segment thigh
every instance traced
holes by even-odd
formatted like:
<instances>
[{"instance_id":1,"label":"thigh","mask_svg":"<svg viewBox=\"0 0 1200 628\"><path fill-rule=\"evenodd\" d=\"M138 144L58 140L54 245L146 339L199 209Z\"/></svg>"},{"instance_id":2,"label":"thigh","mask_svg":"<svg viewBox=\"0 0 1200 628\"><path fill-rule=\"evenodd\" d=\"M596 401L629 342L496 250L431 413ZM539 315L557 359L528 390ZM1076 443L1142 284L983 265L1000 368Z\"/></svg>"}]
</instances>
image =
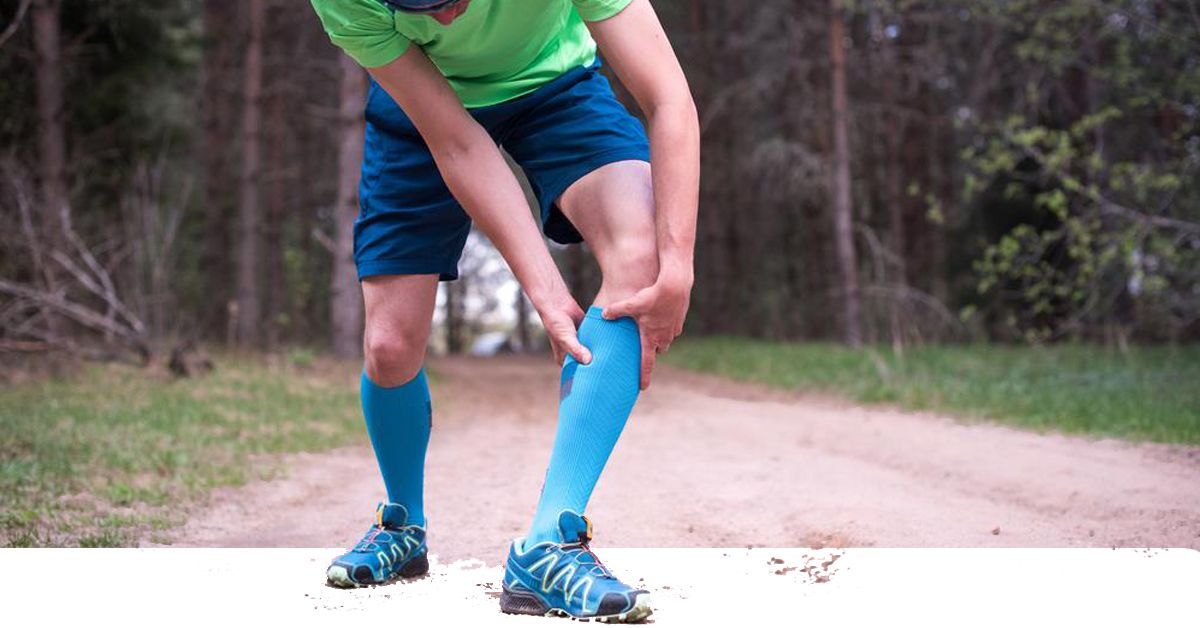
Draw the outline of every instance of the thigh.
<instances>
[{"instance_id":1,"label":"thigh","mask_svg":"<svg viewBox=\"0 0 1200 628\"><path fill-rule=\"evenodd\" d=\"M438 276L433 274L421 275L382 275L366 278L361 283L364 301L367 334L373 331L403 332L423 337L428 336L436 301Z\"/></svg>"},{"instance_id":2,"label":"thigh","mask_svg":"<svg viewBox=\"0 0 1200 628\"><path fill-rule=\"evenodd\" d=\"M587 174L569 186L559 199L560 208L581 234L595 255L603 273L604 283L596 304L605 305L610 301L622 299L653 283L658 274L657 247L655 232L655 210L650 165L644 161L628 160L604 165Z\"/></svg>"},{"instance_id":3,"label":"thigh","mask_svg":"<svg viewBox=\"0 0 1200 628\"><path fill-rule=\"evenodd\" d=\"M540 206L544 230L548 237L562 244L577 242L587 235L565 214L561 199L565 191L595 171L619 162L640 161L648 169L649 145L642 124L616 99L607 80L596 68L578 68L578 78L572 73L566 85L555 85L544 97L535 93L514 123L505 128L500 141L526 173Z\"/></svg>"}]
</instances>

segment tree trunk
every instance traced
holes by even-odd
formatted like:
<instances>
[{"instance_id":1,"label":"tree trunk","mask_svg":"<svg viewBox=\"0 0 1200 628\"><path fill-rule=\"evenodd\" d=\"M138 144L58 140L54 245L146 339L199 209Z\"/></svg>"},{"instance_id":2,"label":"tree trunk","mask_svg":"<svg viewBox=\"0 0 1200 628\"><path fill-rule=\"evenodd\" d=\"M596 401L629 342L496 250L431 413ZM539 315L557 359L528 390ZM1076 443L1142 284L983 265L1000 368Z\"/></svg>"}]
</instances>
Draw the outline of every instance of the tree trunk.
<instances>
[{"instance_id":1,"label":"tree trunk","mask_svg":"<svg viewBox=\"0 0 1200 628\"><path fill-rule=\"evenodd\" d=\"M283 102L285 97L282 90L268 90L266 164L263 177L266 187L266 213L263 233L264 255L264 278L265 330L266 346L269 351L277 351L283 338L285 322L291 320L287 311L287 293L288 285L284 264L284 209L287 204L289 186L286 174L289 149L288 133Z\"/></svg>"},{"instance_id":2,"label":"tree trunk","mask_svg":"<svg viewBox=\"0 0 1200 628\"><path fill-rule=\"evenodd\" d=\"M68 209L65 167L64 101L60 33L60 13L61 5L59 0L37 0L32 6L32 21L36 58L36 90L38 110L39 185L38 222L34 236L41 244L30 243L36 252L44 251L48 255L57 250L63 250L64 233L63 228ZM52 263L38 263L43 273L39 278L48 293L57 293L60 274ZM62 332L62 318L46 310L45 315L52 335L57 336Z\"/></svg>"},{"instance_id":3,"label":"tree trunk","mask_svg":"<svg viewBox=\"0 0 1200 628\"><path fill-rule=\"evenodd\" d=\"M258 274L259 234L260 213L258 187L260 175L260 145L262 70L262 38L266 0L249 0L247 7L249 14L249 31L244 58L243 77L242 154L239 207L237 277L237 343L244 348L258 342L261 319L260 310L260 279Z\"/></svg>"},{"instance_id":4,"label":"tree trunk","mask_svg":"<svg viewBox=\"0 0 1200 628\"><path fill-rule=\"evenodd\" d=\"M48 224L56 224L66 204L65 159L65 144L63 124L63 93L59 18L61 5L59 0L37 0L33 6L32 17L36 56L36 88L39 123L39 157L41 208L48 220Z\"/></svg>"},{"instance_id":5,"label":"tree trunk","mask_svg":"<svg viewBox=\"0 0 1200 628\"><path fill-rule=\"evenodd\" d=\"M518 288L515 299L516 325L516 339L519 346L519 351L524 353L532 350L529 329L529 306L522 290Z\"/></svg>"},{"instance_id":6,"label":"tree trunk","mask_svg":"<svg viewBox=\"0 0 1200 628\"><path fill-rule=\"evenodd\" d=\"M334 216L335 230L334 237L335 247L330 290L330 298L333 352L343 357L357 357L361 351L361 337L364 313L362 299L353 258L353 225L358 212L357 192L363 148L363 111L366 87L364 71L348 56L341 55L341 79L338 133L339 139L338 164L338 185Z\"/></svg>"},{"instance_id":7,"label":"tree trunk","mask_svg":"<svg viewBox=\"0 0 1200 628\"><path fill-rule=\"evenodd\" d=\"M228 36L229 29L237 22L237 7L234 0L203 0L203 59L200 101L203 128L202 149L203 161L202 178L204 225L204 246L200 262L205 270L205 298L201 315L203 329L211 333L228 327L227 310L234 294L229 279L234 272L230 258L232 191L235 186L230 162L233 131L235 127L233 90L229 88L230 75L236 61L236 40Z\"/></svg>"},{"instance_id":8,"label":"tree trunk","mask_svg":"<svg viewBox=\"0 0 1200 628\"><path fill-rule=\"evenodd\" d=\"M843 9L841 0L830 0L830 45L833 128L834 143L833 158L832 196L834 203L833 221L835 242L842 279L844 339L851 346L860 346L862 341L860 314L861 308L856 256L854 244L848 133L848 110L846 89Z\"/></svg>"},{"instance_id":9,"label":"tree trunk","mask_svg":"<svg viewBox=\"0 0 1200 628\"><path fill-rule=\"evenodd\" d=\"M887 188L885 197L888 208L889 226L889 248L894 257L895 284L900 287L907 286L907 272L905 260L906 248L901 173L899 142L904 132L903 123L893 114L887 140L888 163L886 165ZM906 331L908 326L905 315L906 304L903 295L897 294L890 299L889 306L891 336L894 352L899 353L903 351Z\"/></svg>"},{"instance_id":10,"label":"tree trunk","mask_svg":"<svg viewBox=\"0 0 1200 628\"><path fill-rule=\"evenodd\" d=\"M565 279L569 291L576 300L582 300L586 287L586 280L584 276L586 269L585 253L582 244L577 244L566 247L567 262L567 270Z\"/></svg>"},{"instance_id":11,"label":"tree trunk","mask_svg":"<svg viewBox=\"0 0 1200 628\"><path fill-rule=\"evenodd\" d=\"M883 74L882 83L885 106L887 110L886 119L885 202L888 208L889 228L889 247L894 257L895 284L902 287L907 286L906 250L907 246L905 234L903 184L901 145L907 131L904 119L900 112L900 68L896 53L897 44L885 35L882 39L883 53ZM890 298L889 306L891 337L894 351L898 354L903 351L908 323L905 316L906 303L902 294Z\"/></svg>"},{"instance_id":12,"label":"tree trunk","mask_svg":"<svg viewBox=\"0 0 1200 628\"><path fill-rule=\"evenodd\" d=\"M942 215L938 222L926 221L930 223L929 229L932 235L930 256L932 260L929 267L932 278L931 293L942 304L949 303L950 293L947 275L947 238L950 232L946 227L951 224L957 203L953 201L952 191L955 184L954 172L957 161L957 150L954 145L954 131L947 123L944 105L940 102L938 92L929 85L925 85L926 99L925 103L927 136L928 187L938 200ZM944 57L938 54L939 66L934 68L934 76L941 76L946 71ZM936 40L938 29L928 25L927 43L933 44Z\"/></svg>"},{"instance_id":13,"label":"tree trunk","mask_svg":"<svg viewBox=\"0 0 1200 628\"><path fill-rule=\"evenodd\" d=\"M458 280L445 283L445 315L444 319L447 354L461 354L465 349L464 329L465 325L464 316L467 277L464 273Z\"/></svg>"}]
</instances>

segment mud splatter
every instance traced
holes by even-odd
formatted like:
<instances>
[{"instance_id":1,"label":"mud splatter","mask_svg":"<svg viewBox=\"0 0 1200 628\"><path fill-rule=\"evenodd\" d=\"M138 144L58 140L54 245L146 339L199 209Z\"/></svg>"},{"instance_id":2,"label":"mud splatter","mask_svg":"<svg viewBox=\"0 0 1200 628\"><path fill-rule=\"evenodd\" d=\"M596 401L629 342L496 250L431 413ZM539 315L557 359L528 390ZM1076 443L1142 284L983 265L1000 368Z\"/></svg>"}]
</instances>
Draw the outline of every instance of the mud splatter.
<instances>
[{"instance_id":1,"label":"mud splatter","mask_svg":"<svg viewBox=\"0 0 1200 628\"><path fill-rule=\"evenodd\" d=\"M837 553L829 556L823 560L819 556L815 557L807 554L803 556L804 561L802 565L783 566L773 571L774 575L785 576L793 573L802 574L802 578L809 584L821 584L829 582L838 570L832 567L844 554ZM785 561L774 557L767 563L773 565L782 565Z\"/></svg>"}]
</instances>

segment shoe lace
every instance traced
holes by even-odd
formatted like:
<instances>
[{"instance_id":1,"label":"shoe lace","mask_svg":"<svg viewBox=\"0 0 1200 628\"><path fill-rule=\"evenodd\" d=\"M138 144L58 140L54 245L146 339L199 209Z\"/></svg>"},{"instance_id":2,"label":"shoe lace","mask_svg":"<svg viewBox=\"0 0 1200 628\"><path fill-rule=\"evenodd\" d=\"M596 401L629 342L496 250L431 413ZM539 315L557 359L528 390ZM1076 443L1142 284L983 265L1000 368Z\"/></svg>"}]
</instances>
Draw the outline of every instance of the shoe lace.
<instances>
[{"instance_id":1,"label":"shoe lace","mask_svg":"<svg viewBox=\"0 0 1200 628\"><path fill-rule=\"evenodd\" d=\"M374 551L376 548L375 540L384 530L383 526L372 526L360 541L355 546L354 551L361 552Z\"/></svg>"},{"instance_id":2,"label":"shoe lace","mask_svg":"<svg viewBox=\"0 0 1200 628\"><path fill-rule=\"evenodd\" d=\"M588 565L583 559L585 555L591 559L591 565L587 571L586 574L611 579L615 579L611 571L603 564L599 558L590 548L586 542L577 542L579 543L565 544L560 546L567 558L580 565Z\"/></svg>"},{"instance_id":3,"label":"shoe lace","mask_svg":"<svg viewBox=\"0 0 1200 628\"><path fill-rule=\"evenodd\" d=\"M399 536L408 532L408 526L401 528L388 528L378 524L371 527L361 540L354 546L354 551L359 552L372 552L377 550L378 546L376 540L380 534L387 532Z\"/></svg>"}]
</instances>

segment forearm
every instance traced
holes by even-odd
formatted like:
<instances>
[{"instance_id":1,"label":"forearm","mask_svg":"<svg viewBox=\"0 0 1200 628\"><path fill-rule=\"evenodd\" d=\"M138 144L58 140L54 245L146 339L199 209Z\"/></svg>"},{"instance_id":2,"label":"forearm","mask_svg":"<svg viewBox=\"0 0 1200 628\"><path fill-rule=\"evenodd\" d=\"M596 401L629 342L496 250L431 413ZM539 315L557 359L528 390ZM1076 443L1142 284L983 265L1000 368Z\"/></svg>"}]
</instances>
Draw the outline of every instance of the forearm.
<instances>
[{"instance_id":1,"label":"forearm","mask_svg":"<svg viewBox=\"0 0 1200 628\"><path fill-rule=\"evenodd\" d=\"M656 204L656 232L661 278L690 286L693 275L693 260L697 218L699 183L699 130L695 107L690 97L676 102L655 107L648 114L648 131L651 153L653 186Z\"/></svg>"},{"instance_id":2,"label":"forearm","mask_svg":"<svg viewBox=\"0 0 1200 628\"><path fill-rule=\"evenodd\" d=\"M450 190L478 226L489 238L504 258L536 308L540 309L569 293L551 257L528 207L528 203L511 170L494 144L482 129L477 129L450 145L431 149L440 172Z\"/></svg>"}]
</instances>

